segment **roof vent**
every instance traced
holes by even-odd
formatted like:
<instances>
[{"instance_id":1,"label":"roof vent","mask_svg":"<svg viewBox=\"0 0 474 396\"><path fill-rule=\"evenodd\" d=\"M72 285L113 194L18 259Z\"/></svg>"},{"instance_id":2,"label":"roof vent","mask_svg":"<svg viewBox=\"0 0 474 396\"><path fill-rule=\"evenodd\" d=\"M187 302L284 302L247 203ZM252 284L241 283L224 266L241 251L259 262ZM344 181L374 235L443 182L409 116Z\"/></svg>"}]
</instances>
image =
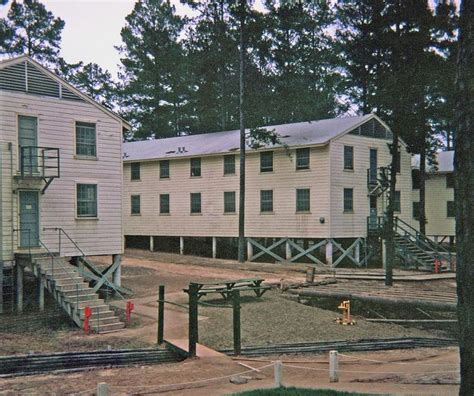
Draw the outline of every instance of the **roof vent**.
<instances>
[{"instance_id":1,"label":"roof vent","mask_svg":"<svg viewBox=\"0 0 474 396\"><path fill-rule=\"evenodd\" d=\"M187 151L185 147L184 146L182 147L178 147L178 148L177 152L180 153L186 153Z\"/></svg>"}]
</instances>

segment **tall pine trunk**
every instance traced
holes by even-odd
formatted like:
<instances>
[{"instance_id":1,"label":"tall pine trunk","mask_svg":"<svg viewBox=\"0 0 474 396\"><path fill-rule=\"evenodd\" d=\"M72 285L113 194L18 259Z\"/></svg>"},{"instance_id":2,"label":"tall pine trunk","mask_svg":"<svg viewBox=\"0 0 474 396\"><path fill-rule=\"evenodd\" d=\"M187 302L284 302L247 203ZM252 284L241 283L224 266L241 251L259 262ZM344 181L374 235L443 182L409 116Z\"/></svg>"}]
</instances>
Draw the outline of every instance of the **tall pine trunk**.
<instances>
[{"instance_id":1,"label":"tall pine trunk","mask_svg":"<svg viewBox=\"0 0 474 396\"><path fill-rule=\"evenodd\" d=\"M245 147L246 141L245 136L244 113L244 88L245 44L244 36L245 24L246 0L240 0L239 4L240 22L240 42L239 59L240 63L239 74L239 110L240 132L240 172L239 195L239 228L238 251L238 258L239 262L245 262L245 154Z\"/></svg>"},{"instance_id":2,"label":"tall pine trunk","mask_svg":"<svg viewBox=\"0 0 474 396\"><path fill-rule=\"evenodd\" d=\"M461 381L459 395L474 396L474 194L474 72L473 66L474 62L474 0L463 0L461 6L459 49L457 64L456 89L456 132L454 141L455 155L454 160L455 182L456 220L457 268L456 274L458 301L457 305L460 334L460 361Z\"/></svg>"},{"instance_id":3,"label":"tall pine trunk","mask_svg":"<svg viewBox=\"0 0 474 396\"><path fill-rule=\"evenodd\" d=\"M385 269L385 285L392 286L393 282L393 269L395 260L394 219L394 202L396 186L397 165L398 159L398 132L394 127L391 149L391 154L392 158L390 170L389 200L386 212L386 218L384 224L384 234L386 254Z\"/></svg>"},{"instance_id":4,"label":"tall pine trunk","mask_svg":"<svg viewBox=\"0 0 474 396\"><path fill-rule=\"evenodd\" d=\"M426 198L426 186L425 182L426 178L426 150L424 146L420 154L420 171L419 175L420 179L419 198L419 229L421 233L426 235L426 212L425 208Z\"/></svg>"}]
</instances>

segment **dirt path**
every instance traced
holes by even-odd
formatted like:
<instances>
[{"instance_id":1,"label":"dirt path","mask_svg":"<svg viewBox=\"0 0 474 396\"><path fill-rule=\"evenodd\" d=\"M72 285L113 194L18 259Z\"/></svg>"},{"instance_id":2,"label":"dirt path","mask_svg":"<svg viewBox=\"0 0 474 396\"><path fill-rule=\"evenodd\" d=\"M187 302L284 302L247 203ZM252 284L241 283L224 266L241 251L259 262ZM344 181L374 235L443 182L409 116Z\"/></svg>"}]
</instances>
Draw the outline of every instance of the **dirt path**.
<instances>
[{"instance_id":1,"label":"dirt path","mask_svg":"<svg viewBox=\"0 0 474 396\"><path fill-rule=\"evenodd\" d=\"M373 393L423 395L456 395L458 391L458 351L454 347L442 349L424 349L370 353L350 353L340 356L339 383L329 383L327 367L327 355L282 356L278 358L283 360L283 385L316 388L329 388L341 390ZM41 394L51 393L92 395L98 382L106 382L110 387L110 395L154 395L164 393L171 395L191 395L201 396L230 394L244 390L270 387L274 386L273 367L264 368L259 372L247 372L241 375L248 378L248 384L236 385L229 382L229 376L249 369L229 358L192 359L181 363L117 369L107 369L67 374L23 377L14 379L0 380L0 394L11 395L30 393ZM239 361L256 369L272 363L268 357L259 361ZM359 359L367 359L393 363L383 364ZM208 380L217 377L226 377L213 381Z\"/></svg>"}]
</instances>

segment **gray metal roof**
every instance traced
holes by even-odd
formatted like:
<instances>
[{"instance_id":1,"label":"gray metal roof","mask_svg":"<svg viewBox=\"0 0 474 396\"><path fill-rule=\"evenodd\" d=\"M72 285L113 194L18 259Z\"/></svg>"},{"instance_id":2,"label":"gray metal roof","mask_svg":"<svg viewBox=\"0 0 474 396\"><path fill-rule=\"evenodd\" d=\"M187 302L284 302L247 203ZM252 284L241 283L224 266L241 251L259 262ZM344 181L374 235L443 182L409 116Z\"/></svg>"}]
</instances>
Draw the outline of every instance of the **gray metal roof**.
<instances>
[{"instance_id":1,"label":"gray metal roof","mask_svg":"<svg viewBox=\"0 0 474 396\"><path fill-rule=\"evenodd\" d=\"M183 136L168 138L124 143L124 161L139 161L165 158L188 157L233 152L239 152L239 130ZM270 130L275 130L283 143L289 146L299 146L322 145L326 144L332 139L346 132L350 131L361 124L375 117L372 113L364 116L354 116L314 121L270 126L264 127Z\"/></svg>"},{"instance_id":2,"label":"gray metal roof","mask_svg":"<svg viewBox=\"0 0 474 396\"><path fill-rule=\"evenodd\" d=\"M448 173L454 171L454 151L444 151L436 153L437 165L437 170L436 170L428 165L427 170L428 172L439 173ZM412 158L412 167L418 169L420 164L420 156L415 154Z\"/></svg>"}]
</instances>

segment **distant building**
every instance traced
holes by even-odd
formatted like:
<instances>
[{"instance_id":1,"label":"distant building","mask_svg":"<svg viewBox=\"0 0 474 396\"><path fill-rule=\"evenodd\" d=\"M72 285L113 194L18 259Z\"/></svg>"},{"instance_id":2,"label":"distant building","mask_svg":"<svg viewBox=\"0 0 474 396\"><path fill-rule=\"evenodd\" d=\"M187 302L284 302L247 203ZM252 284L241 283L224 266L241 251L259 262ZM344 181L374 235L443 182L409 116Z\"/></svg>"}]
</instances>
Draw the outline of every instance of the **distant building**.
<instances>
[{"instance_id":1,"label":"distant building","mask_svg":"<svg viewBox=\"0 0 474 396\"><path fill-rule=\"evenodd\" d=\"M370 233L368 228L377 226L387 204L386 185L381 184L381 175L391 161L388 145L393 137L390 130L376 115L348 117L266 127L279 134L285 146L274 146L248 150L246 169L246 235L248 239L248 259L253 260L263 256L270 260L291 261L305 260L336 265L345 260L357 265L365 265L367 257L365 246ZM146 247L155 250L173 250L190 253L207 254L219 257L235 256L238 231L239 159L239 131L221 132L128 143L124 143L124 230L127 246ZM407 223L412 219L411 158L402 141L397 181L396 215Z\"/></svg>"},{"instance_id":2,"label":"distant building","mask_svg":"<svg viewBox=\"0 0 474 396\"><path fill-rule=\"evenodd\" d=\"M446 242L453 241L455 234L455 212L454 189L454 151L437 152L436 159L437 166L427 166L427 176L425 184L426 196L425 212L427 221L426 228L426 235L440 242ZM412 188L413 204L412 213L412 223L415 228L419 228L418 216L419 206L419 156L414 156L412 160L412 173L413 177Z\"/></svg>"}]
</instances>

